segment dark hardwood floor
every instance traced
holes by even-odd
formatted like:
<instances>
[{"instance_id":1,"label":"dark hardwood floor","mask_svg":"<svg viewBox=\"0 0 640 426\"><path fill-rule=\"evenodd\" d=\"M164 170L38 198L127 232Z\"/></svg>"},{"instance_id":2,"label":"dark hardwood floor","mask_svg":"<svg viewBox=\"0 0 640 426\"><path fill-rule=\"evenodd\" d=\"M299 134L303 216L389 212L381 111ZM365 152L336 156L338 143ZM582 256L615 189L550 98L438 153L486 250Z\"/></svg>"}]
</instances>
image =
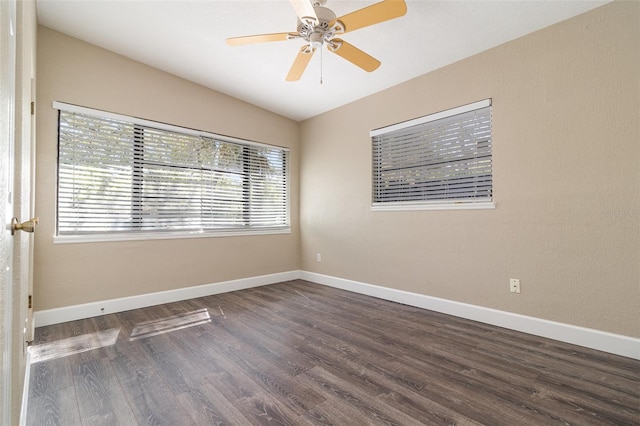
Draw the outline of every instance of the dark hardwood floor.
<instances>
[{"instance_id":1,"label":"dark hardwood floor","mask_svg":"<svg viewBox=\"0 0 640 426\"><path fill-rule=\"evenodd\" d=\"M38 328L32 354L27 424L32 425L352 425L640 425L640 361L575 346L302 281L294 281Z\"/></svg>"}]
</instances>

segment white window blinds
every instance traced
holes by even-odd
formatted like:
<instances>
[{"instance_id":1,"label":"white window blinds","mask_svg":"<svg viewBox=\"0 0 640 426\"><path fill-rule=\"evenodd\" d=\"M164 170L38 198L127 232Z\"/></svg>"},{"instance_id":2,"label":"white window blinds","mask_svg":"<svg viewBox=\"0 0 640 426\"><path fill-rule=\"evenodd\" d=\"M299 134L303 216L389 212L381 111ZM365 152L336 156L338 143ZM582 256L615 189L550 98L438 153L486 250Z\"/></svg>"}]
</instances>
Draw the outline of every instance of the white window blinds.
<instances>
[{"instance_id":1,"label":"white window blinds","mask_svg":"<svg viewBox=\"0 0 640 426\"><path fill-rule=\"evenodd\" d=\"M434 204L459 204L486 203L492 201L492 148L490 99L377 130L371 131L373 160L373 207L400 206L426 206Z\"/></svg>"},{"instance_id":2,"label":"white window blinds","mask_svg":"<svg viewBox=\"0 0 640 426\"><path fill-rule=\"evenodd\" d=\"M155 127L146 121L109 114L68 111L61 108L59 118L58 195L57 235L71 235L181 231L196 232L219 231L280 230L289 228L288 185L288 149L245 142L210 134L205 134L160 123Z\"/></svg>"}]
</instances>

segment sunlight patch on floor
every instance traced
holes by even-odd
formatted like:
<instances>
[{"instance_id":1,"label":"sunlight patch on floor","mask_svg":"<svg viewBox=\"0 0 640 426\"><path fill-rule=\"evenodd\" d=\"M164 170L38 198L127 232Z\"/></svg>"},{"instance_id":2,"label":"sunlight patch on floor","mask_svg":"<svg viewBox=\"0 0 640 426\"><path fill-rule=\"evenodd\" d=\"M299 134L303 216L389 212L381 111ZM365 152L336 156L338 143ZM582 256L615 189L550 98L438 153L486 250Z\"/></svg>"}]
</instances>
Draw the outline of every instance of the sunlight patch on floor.
<instances>
[{"instance_id":1,"label":"sunlight patch on floor","mask_svg":"<svg viewBox=\"0 0 640 426\"><path fill-rule=\"evenodd\" d=\"M203 308L198 310L161 319L140 323L134 327L131 334L130 341L133 341L161 334L175 331L189 327L195 326L211 322L210 316L207 308Z\"/></svg>"},{"instance_id":2,"label":"sunlight patch on floor","mask_svg":"<svg viewBox=\"0 0 640 426\"><path fill-rule=\"evenodd\" d=\"M113 345L116 343L120 331L119 327L106 330L72 337L53 342L35 345L29 348L31 355L31 363L35 363L64 357L85 352L96 349Z\"/></svg>"}]
</instances>

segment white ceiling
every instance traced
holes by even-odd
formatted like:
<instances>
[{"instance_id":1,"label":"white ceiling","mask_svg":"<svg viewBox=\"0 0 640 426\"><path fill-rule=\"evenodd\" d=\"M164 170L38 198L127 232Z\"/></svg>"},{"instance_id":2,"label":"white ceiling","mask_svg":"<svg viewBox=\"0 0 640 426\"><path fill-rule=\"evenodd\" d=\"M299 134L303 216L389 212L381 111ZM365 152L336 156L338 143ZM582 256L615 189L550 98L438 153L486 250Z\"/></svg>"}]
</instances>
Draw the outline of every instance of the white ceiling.
<instances>
[{"instance_id":1,"label":"white ceiling","mask_svg":"<svg viewBox=\"0 0 640 426\"><path fill-rule=\"evenodd\" d=\"M298 121L309 118L555 23L587 11L608 2L579 0L563 1L473 1L407 0L408 13L400 18L345 34L342 38L382 61L382 66L370 74L325 49L321 55L315 54L300 82L286 82L285 77L303 41L294 40L230 47L225 42L226 37L279 32L295 32L297 18L289 0L133 0L129 1L63 0L37 0L38 21L43 25L264 108ZM340 16L375 3L378 0L328 0L326 6ZM320 85L321 68L324 81Z\"/></svg>"}]
</instances>

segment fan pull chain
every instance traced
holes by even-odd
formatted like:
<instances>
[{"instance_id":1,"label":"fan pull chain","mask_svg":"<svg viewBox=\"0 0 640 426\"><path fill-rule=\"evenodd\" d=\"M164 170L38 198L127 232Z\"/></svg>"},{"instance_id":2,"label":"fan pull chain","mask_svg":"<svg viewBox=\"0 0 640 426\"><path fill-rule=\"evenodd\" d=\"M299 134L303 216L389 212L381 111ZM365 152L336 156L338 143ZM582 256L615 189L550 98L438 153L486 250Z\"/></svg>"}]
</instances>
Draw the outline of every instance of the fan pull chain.
<instances>
[{"instance_id":1,"label":"fan pull chain","mask_svg":"<svg viewBox=\"0 0 640 426\"><path fill-rule=\"evenodd\" d=\"M323 82L323 50L321 45L320 52L320 83L322 86Z\"/></svg>"}]
</instances>

